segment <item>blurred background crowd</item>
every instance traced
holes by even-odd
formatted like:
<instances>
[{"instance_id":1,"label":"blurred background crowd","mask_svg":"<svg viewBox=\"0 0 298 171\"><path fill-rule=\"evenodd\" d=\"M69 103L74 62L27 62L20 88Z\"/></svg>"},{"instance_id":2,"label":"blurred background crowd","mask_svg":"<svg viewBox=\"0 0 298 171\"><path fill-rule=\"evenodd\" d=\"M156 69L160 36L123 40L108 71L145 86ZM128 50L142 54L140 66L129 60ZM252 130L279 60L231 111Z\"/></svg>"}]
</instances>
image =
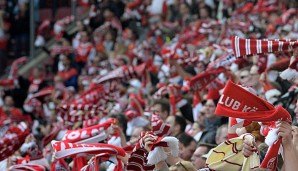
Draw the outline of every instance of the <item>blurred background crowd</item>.
<instances>
[{"instance_id":1,"label":"blurred background crowd","mask_svg":"<svg viewBox=\"0 0 298 171\"><path fill-rule=\"evenodd\" d=\"M184 165L191 167L197 170L205 168L209 150L228 140L228 134L243 134L243 129L239 132L230 132L229 118L216 115L215 110L223 90L229 79L241 86L254 88L254 93L275 106L280 105L286 109L292 117L293 130L297 130L296 116L298 112L298 77L287 80L281 78L279 74L297 60L297 51L293 50L270 53L243 58L234 57L232 36L250 39L298 39L298 1L290 0L119 0L75 0L75 17L72 13L72 0L59 1L55 0L35 1L23 0L0 0L0 73L2 77L0 81L0 143L4 154L6 145L14 136L5 136L12 127L18 127L20 135L27 135L19 139L18 143L11 143L14 150L1 157L0 170L8 169L15 165L30 164L42 165L48 170L57 170L57 162L53 162L51 140L74 142L66 137L76 129L83 131L92 126L104 123L110 125L103 128L105 136L91 141L106 143L121 147L129 154L139 141L141 132L153 130L156 122L170 127L165 135L176 137L179 141L179 161L188 162L175 165L168 161L171 170L188 170ZM47 57L36 64L25 73L19 75L19 69L37 59L37 55L29 57L30 25L30 14L29 9L32 4L35 10L34 17L35 29L34 48ZM264 143L265 137L260 131L260 125L256 122L244 127L244 131L253 134L259 148L261 160L269 146ZM58 161L65 170L79 170L86 165L91 156L85 157L81 164L73 156ZM114 162L103 162L101 169L105 170ZM277 170L283 168L283 160L279 159ZM293 131L294 145L298 131ZM197 77L204 80L197 84ZM115 119L113 123L108 122L111 117ZM158 119L154 121L155 114Z\"/></svg>"}]
</instances>

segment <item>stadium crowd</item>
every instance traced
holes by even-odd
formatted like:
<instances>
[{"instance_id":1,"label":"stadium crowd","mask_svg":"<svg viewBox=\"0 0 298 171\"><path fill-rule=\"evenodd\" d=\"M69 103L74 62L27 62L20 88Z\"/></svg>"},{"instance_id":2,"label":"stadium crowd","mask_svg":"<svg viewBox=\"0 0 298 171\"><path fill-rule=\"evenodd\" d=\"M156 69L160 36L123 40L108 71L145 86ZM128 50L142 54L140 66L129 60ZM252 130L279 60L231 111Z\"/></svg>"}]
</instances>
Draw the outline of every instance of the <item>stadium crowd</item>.
<instances>
[{"instance_id":1,"label":"stadium crowd","mask_svg":"<svg viewBox=\"0 0 298 171\"><path fill-rule=\"evenodd\" d=\"M37 30L35 46L42 49L48 54L48 58L42 66L33 67L28 78L18 75L18 68L29 60L25 57L17 58L12 64L8 77L0 80L0 170L65 171L131 170L136 171L148 170L175 171L214 170L218 171L276 170L292 171L298 168L298 129L297 125L298 105L298 18L297 1L277 0L142 0L81 0L78 4L89 8L88 16L82 20L75 21L76 33L69 35L66 28L74 21L74 16L68 16L53 23L47 20L42 22ZM51 38L55 39L55 45L49 48L45 43ZM4 21L0 21L0 39ZM26 32L25 27L18 27L19 31ZM29 41L20 37L21 41ZM16 49L17 54L23 52Z\"/></svg>"}]
</instances>

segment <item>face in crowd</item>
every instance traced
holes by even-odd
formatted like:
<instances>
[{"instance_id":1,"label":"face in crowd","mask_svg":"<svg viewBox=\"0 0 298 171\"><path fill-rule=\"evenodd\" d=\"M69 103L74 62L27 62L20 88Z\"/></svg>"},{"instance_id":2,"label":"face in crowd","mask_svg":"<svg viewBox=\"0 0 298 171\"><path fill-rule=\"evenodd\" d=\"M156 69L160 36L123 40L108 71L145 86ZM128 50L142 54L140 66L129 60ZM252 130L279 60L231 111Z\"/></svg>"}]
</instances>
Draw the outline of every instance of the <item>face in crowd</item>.
<instances>
[{"instance_id":1,"label":"face in crowd","mask_svg":"<svg viewBox=\"0 0 298 171\"><path fill-rule=\"evenodd\" d=\"M208 99L205 105L204 104L205 110L205 117L208 118L214 118L216 116L215 113L216 106L213 100L212 99Z\"/></svg>"},{"instance_id":2,"label":"face in crowd","mask_svg":"<svg viewBox=\"0 0 298 171\"><path fill-rule=\"evenodd\" d=\"M154 113L155 113L159 115L161 120L165 122L169 114L167 111L162 109L162 105L160 104L156 104L151 107L151 112Z\"/></svg>"},{"instance_id":3,"label":"face in crowd","mask_svg":"<svg viewBox=\"0 0 298 171\"><path fill-rule=\"evenodd\" d=\"M202 155L206 154L208 151L208 147L204 146L199 146L195 151L192 156L191 159L193 165L196 169L200 169L205 168L206 160L205 158L202 158Z\"/></svg>"}]
</instances>

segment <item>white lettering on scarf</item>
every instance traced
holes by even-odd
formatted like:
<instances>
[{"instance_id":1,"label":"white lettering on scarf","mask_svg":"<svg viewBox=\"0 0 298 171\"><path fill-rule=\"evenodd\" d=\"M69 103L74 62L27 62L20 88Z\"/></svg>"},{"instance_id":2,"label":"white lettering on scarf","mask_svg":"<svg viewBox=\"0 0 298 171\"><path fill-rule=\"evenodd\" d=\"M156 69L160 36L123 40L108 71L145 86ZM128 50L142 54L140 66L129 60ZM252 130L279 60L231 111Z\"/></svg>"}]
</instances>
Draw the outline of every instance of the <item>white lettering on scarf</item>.
<instances>
[{"instance_id":1,"label":"white lettering on scarf","mask_svg":"<svg viewBox=\"0 0 298 171\"><path fill-rule=\"evenodd\" d=\"M255 112L259 109L256 107L251 107L247 105L244 105L242 109L239 108L242 106L240 102L230 97L226 96L223 94L220 98L218 103L232 109L233 110L237 110L243 112Z\"/></svg>"}]
</instances>

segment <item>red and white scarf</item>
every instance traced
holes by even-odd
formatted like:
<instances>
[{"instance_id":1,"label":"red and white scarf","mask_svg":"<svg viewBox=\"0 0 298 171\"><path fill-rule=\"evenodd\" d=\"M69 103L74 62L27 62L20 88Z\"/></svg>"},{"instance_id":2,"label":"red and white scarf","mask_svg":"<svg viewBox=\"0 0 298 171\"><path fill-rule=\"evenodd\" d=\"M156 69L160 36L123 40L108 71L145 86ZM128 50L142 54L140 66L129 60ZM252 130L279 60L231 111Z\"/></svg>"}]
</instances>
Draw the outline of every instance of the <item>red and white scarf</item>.
<instances>
[{"instance_id":1,"label":"red and white scarf","mask_svg":"<svg viewBox=\"0 0 298 171\"><path fill-rule=\"evenodd\" d=\"M279 120L283 120L291 123L291 117L285 109L280 106L276 108L271 104L257 96L235 84L230 81L227 84L219 101L215 113L218 115L238 118L245 119L249 121L257 121L269 126L268 124ZM270 146L268 151L260 167L269 169L274 170L276 169L277 161L278 150L281 143L281 139L277 137L274 133L274 129L272 126L272 132L271 136L274 136L275 142Z\"/></svg>"},{"instance_id":2,"label":"red and white scarf","mask_svg":"<svg viewBox=\"0 0 298 171\"><path fill-rule=\"evenodd\" d=\"M53 46L50 50L51 55L54 56L58 54L69 54L73 52L73 48L70 46Z\"/></svg>"},{"instance_id":3,"label":"red and white scarf","mask_svg":"<svg viewBox=\"0 0 298 171\"><path fill-rule=\"evenodd\" d=\"M116 79L120 79L129 80L133 78L142 76L143 75L145 70L146 65L145 63L137 66L123 66L116 69L110 72L103 76L99 76L97 79L96 77L94 82L97 84L103 83L103 82Z\"/></svg>"},{"instance_id":4,"label":"red and white scarf","mask_svg":"<svg viewBox=\"0 0 298 171\"><path fill-rule=\"evenodd\" d=\"M151 116L151 122L152 132L158 136L160 137L167 136L170 132L169 133L170 129L170 126L164 123L157 114L152 113Z\"/></svg>"},{"instance_id":5,"label":"red and white scarf","mask_svg":"<svg viewBox=\"0 0 298 171\"><path fill-rule=\"evenodd\" d=\"M72 143L96 143L100 141L104 140L107 138L107 134L104 132L113 124L115 124L116 120L112 118L101 124L81 129L75 130L68 130L64 136L62 140L62 141Z\"/></svg>"},{"instance_id":6,"label":"red and white scarf","mask_svg":"<svg viewBox=\"0 0 298 171\"><path fill-rule=\"evenodd\" d=\"M75 113L78 111L75 111L69 112L62 109L57 109L58 117L62 119L65 122L71 122L73 123L79 121L85 121L91 119L92 119L99 116L100 115L104 115L104 117L107 113L104 111L95 111L85 112L79 115L75 115L71 113Z\"/></svg>"},{"instance_id":7,"label":"red and white scarf","mask_svg":"<svg viewBox=\"0 0 298 171\"><path fill-rule=\"evenodd\" d=\"M104 110L104 107L103 106L88 104L63 104L65 105L61 105L61 108L65 110L71 111L75 110L90 111L95 110L93 111Z\"/></svg>"},{"instance_id":8,"label":"red and white scarf","mask_svg":"<svg viewBox=\"0 0 298 171\"><path fill-rule=\"evenodd\" d=\"M208 85L216 79L219 74L224 72L227 70L223 67L218 67L220 68L205 71L204 73L199 74L194 77L189 81L188 82L185 86L190 87L186 89L189 89L193 91L199 91L204 89Z\"/></svg>"},{"instance_id":9,"label":"red and white scarf","mask_svg":"<svg viewBox=\"0 0 298 171\"><path fill-rule=\"evenodd\" d=\"M14 166L9 167L8 171L46 171L46 170L45 166L36 164L18 164L16 165L12 165Z\"/></svg>"},{"instance_id":10,"label":"red and white scarf","mask_svg":"<svg viewBox=\"0 0 298 171\"><path fill-rule=\"evenodd\" d=\"M150 150L148 153L144 148L144 142L143 138L146 134L150 134L154 136L157 136L152 132L142 132L140 137L141 137L139 141L131 154L129 160L128 158L127 170L139 171L148 170L153 170L154 168L154 164L156 164L161 161L164 161L168 157L164 150L163 151L163 147L168 147L171 149L169 154L175 157L178 157L179 151L178 143L178 139L174 137L157 137L157 139L152 143L154 144L149 145Z\"/></svg>"},{"instance_id":11,"label":"red and white scarf","mask_svg":"<svg viewBox=\"0 0 298 171\"><path fill-rule=\"evenodd\" d=\"M50 171L70 171L68 167L66 161L65 163L64 159L57 159L59 160L54 160L56 161L52 162Z\"/></svg>"},{"instance_id":12,"label":"red and white scarf","mask_svg":"<svg viewBox=\"0 0 298 171\"><path fill-rule=\"evenodd\" d=\"M51 143L53 147L54 151L54 155L55 159L61 159L61 158L77 156L79 154L93 155L105 153L109 154L113 154L118 156L125 157L126 155L125 151L121 148L113 145L100 143L92 144L85 144L69 143L61 141L52 141Z\"/></svg>"},{"instance_id":13,"label":"red and white scarf","mask_svg":"<svg viewBox=\"0 0 298 171\"><path fill-rule=\"evenodd\" d=\"M285 40L276 39L272 40L260 39L246 39L240 38L236 36L232 36L232 46L235 57L239 58L240 57L244 57L253 55L271 53L285 51L293 51L298 45L298 44L297 40L293 40L289 39Z\"/></svg>"},{"instance_id":14,"label":"red and white scarf","mask_svg":"<svg viewBox=\"0 0 298 171\"><path fill-rule=\"evenodd\" d=\"M55 138L58 134L61 129L62 129L62 125L61 124L63 123L58 124L60 123L54 123L51 129L51 132L42 139L42 143L43 147L44 147L54 139L55 139Z\"/></svg>"},{"instance_id":15,"label":"red and white scarf","mask_svg":"<svg viewBox=\"0 0 298 171\"><path fill-rule=\"evenodd\" d=\"M7 158L11 155L12 155L21 147L24 142L26 138L29 134L30 132L27 130L26 125L24 128L24 123L21 123L17 126L12 126L8 128L8 129L0 141L0 161L1 161Z\"/></svg>"},{"instance_id":16,"label":"red and white scarf","mask_svg":"<svg viewBox=\"0 0 298 171\"><path fill-rule=\"evenodd\" d=\"M210 62L207 68L209 69L214 68L225 67L231 65L236 59L233 53L227 53L225 54L213 62L211 64Z\"/></svg>"}]
</instances>

